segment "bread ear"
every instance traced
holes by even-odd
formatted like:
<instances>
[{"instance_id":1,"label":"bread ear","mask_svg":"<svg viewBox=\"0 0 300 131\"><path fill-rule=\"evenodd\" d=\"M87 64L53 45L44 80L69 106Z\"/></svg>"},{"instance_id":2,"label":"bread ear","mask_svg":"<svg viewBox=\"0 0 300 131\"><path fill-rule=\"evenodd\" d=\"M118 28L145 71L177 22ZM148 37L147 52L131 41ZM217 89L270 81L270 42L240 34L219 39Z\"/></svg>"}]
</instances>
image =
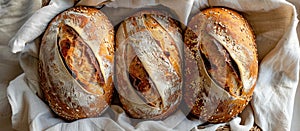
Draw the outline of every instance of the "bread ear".
<instances>
[{"instance_id":1,"label":"bread ear","mask_svg":"<svg viewBox=\"0 0 300 131\"><path fill-rule=\"evenodd\" d=\"M89 7L83 7L79 6L66 10L53 19L49 25L42 39L42 42L40 48L39 61L40 59L39 69L41 88L47 101L54 112L60 116L68 120L74 120L82 118L98 116L100 114L108 107L112 98L113 90L113 82L112 77L113 73L114 47L114 33L113 26L105 15L97 9Z\"/></svg>"},{"instance_id":2,"label":"bread ear","mask_svg":"<svg viewBox=\"0 0 300 131\"><path fill-rule=\"evenodd\" d=\"M236 116L243 110L250 100L256 83L258 72L257 48L256 48L255 37L249 24L242 16L235 11L229 9L216 7L217 8L209 8L202 11L191 19L185 32L185 83L185 101L191 110L191 114L213 123L226 122Z\"/></svg>"}]
</instances>

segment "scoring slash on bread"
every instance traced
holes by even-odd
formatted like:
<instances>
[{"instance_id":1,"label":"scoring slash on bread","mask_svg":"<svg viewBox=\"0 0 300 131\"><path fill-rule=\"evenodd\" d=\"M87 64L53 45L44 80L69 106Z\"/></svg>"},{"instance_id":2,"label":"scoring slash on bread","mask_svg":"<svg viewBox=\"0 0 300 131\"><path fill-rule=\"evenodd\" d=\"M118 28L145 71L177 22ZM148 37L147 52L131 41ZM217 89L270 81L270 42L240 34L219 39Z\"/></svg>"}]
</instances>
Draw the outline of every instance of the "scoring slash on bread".
<instances>
[{"instance_id":1,"label":"scoring slash on bread","mask_svg":"<svg viewBox=\"0 0 300 131\"><path fill-rule=\"evenodd\" d=\"M119 27L116 36L116 70L117 90L119 94L120 101L124 109L131 117L141 119L162 119L168 116L174 112L180 104L182 97L182 84L183 80L182 75L182 51L183 42L180 28L175 20L157 11L143 11L135 14L122 22Z\"/></svg>"},{"instance_id":2,"label":"scoring slash on bread","mask_svg":"<svg viewBox=\"0 0 300 131\"><path fill-rule=\"evenodd\" d=\"M113 93L113 77L114 47L114 31L112 25L104 13L94 8L88 7L82 7L81 6L71 8L63 12L53 19L45 32L40 46L39 61L40 86L46 100L54 112L66 120L74 120L82 118L98 116L107 108L111 101Z\"/></svg>"},{"instance_id":3,"label":"scoring slash on bread","mask_svg":"<svg viewBox=\"0 0 300 131\"><path fill-rule=\"evenodd\" d=\"M255 37L250 26L242 16L236 12L229 9L216 7L205 9L193 17L188 24L184 37L185 47L184 51L185 57L185 69L184 74L185 78L184 99L187 105L191 109L191 114L201 119L212 123L227 122L240 113L245 107L251 99L258 75L258 64Z\"/></svg>"}]
</instances>

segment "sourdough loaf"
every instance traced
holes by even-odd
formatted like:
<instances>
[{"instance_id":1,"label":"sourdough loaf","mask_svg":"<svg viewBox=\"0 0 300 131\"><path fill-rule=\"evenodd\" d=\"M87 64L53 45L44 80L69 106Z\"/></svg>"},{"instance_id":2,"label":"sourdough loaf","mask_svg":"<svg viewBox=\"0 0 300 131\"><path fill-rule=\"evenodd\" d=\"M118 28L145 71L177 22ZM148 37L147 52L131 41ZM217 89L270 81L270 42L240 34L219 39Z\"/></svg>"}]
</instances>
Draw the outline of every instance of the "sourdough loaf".
<instances>
[{"instance_id":1,"label":"sourdough loaf","mask_svg":"<svg viewBox=\"0 0 300 131\"><path fill-rule=\"evenodd\" d=\"M184 99L187 105L191 109L191 114L198 117L203 120L213 123L226 122L239 114L245 107L251 99L258 75L258 64L255 37L249 24L238 12L229 9L216 7L203 10L198 14L192 17L185 32L185 36L184 40L185 44L184 52L185 56L185 78Z\"/></svg>"},{"instance_id":2,"label":"sourdough loaf","mask_svg":"<svg viewBox=\"0 0 300 131\"><path fill-rule=\"evenodd\" d=\"M182 96L182 84L183 80L182 75L182 51L183 42L180 29L176 21L160 12L156 11L141 11L128 18L121 23L116 34L116 72L117 88L120 100L124 109L131 117L141 119L163 119L175 111L181 102Z\"/></svg>"},{"instance_id":3,"label":"sourdough loaf","mask_svg":"<svg viewBox=\"0 0 300 131\"><path fill-rule=\"evenodd\" d=\"M74 7L63 12L53 19L45 32L40 46L39 61L40 87L43 92L45 100L47 101L54 112L60 116L68 120L74 120L82 118L98 116L100 114L107 108L111 100L113 92L113 76L114 48L114 31L112 25L104 13L94 8L81 6L79 7Z\"/></svg>"}]
</instances>

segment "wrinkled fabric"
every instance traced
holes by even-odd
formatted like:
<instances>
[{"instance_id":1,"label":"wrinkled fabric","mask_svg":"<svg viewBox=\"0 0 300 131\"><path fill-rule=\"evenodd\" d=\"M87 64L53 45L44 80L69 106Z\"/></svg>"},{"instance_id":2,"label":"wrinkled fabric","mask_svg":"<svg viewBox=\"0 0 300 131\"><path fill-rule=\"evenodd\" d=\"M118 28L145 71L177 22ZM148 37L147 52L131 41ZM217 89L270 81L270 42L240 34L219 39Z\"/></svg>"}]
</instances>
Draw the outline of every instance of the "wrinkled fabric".
<instances>
[{"instance_id":1,"label":"wrinkled fabric","mask_svg":"<svg viewBox=\"0 0 300 131\"><path fill-rule=\"evenodd\" d=\"M4 130L7 131L12 130L11 117L12 113L11 112L11 108L7 96L7 89L9 82L22 73L22 69L19 64L19 58L18 60L19 55L12 53L10 48L8 47L8 43L11 38L15 35L18 30L35 11L40 8L40 0L1 0L0 3L0 124L1 122L0 130Z\"/></svg>"},{"instance_id":2,"label":"wrinkled fabric","mask_svg":"<svg viewBox=\"0 0 300 131\"><path fill-rule=\"evenodd\" d=\"M300 86L300 82L299 80L297 90L296 92L294 106L292 123L291 128L292 131L296 131L296 130L300 129L300 116L299 118L300 114ZM300 1L298 0L287 0L290 2L294 5L295 5L297 10L298 16L298 21L300 18ZM300 25L298 22L297 30L298 38L300 37Z\"/></svg>"},{"instance_id":3,"label":"wrinkled fabric","mask_svg":"<svg viewBox=\"0 0 300 131\"><path fill-rule=\"evenodd\" d=\"M83 119L72 122L67 122L57 117L39 96L40 92L38 81L37 66L38 40L34 40L45 30L48 22L60 11L51 11L51 6L56 5L56 8L63 9L69 8L72 4L58 4L61 2L53 0L51 4L37 11L22 27L10 42L13 52L20 52L20 63L25 73L19 76L11 82L8 88L8 96L12 111L12 120L13 128L17 130L104 130L206 130L214 130L223 125L229 124L232 130L249 130L255 123L264 130L290 130L296 90L299 79L299 58L300 56L299 41L297 36L296 27L298 23L296 9L292 4L282 0L254 0L250 1L238 0L228 0L224 1L214 0L190 0L182 1L178 0L170 2L159 0L143 2L138 0L116 0L107 4L107 6L101 9L115 25L141 7L160 8L168 7L171 12L175 14L178 20L186 25L190 17L199 12L199 10L212 6L223 6L231 8L241 12L251 25L256 36L259 60L259 78L254 93L253 98L250 103L240 115L228 123L214 124L203 126L199 129L195 128L199 125L205 123L199 120L190 120L186 118L184 113L180 110L162 121L143 121L137 122L127 116L122 108L118 105L112 105L101 117ZM24 35L27 31L32 32L34 35ZM44 20L33 19L37 17ZM32 25L33 21L38 23ZM42 15L46 13L47 11L48 15Z\"/></svg>"},{"instance_id":4,"label":"wrinkled fabric","mask_svg":"<svg viewBox=\"0 0 300 131\"><path fill-rule=\"evenodd\" d=\"M43 33L51 19L61 12L68 8L72 7L74 4L74 0L53 0L51 1L50 1L49 5L42 8L36 11L26 22L18 31L16 35L10 40L9 45L11 48L13 53L19 52L23 50L26 44L27 43L32 41L38 37Z\"/></svg>"}]
</instances>

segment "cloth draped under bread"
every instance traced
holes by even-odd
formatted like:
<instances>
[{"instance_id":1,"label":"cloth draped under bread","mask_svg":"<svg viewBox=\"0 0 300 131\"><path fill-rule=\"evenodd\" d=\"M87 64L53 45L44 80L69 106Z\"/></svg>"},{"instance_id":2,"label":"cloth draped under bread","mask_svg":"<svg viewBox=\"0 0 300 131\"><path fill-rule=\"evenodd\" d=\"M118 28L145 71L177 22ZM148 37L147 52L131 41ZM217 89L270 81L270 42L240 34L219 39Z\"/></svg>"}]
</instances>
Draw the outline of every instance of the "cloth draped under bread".
<instances>
[{"instance_id":1,"label":"cloth draped under bread","mask_svg":"<svg viewBox=\"0 0 300 131\"><path fill-rule=\"evenodd\" d=\"M176 14L180 22L187 24L189 18L197 13L202 9L212 6L221 6L228 7L241 12L251 25L253 27L256 37L259 61L259 78L254 92L253 99L240 116L227 123L206 125L203 129L196 129L196 127L204 122L197 120L188 120L180 110L164 120L160 121L143 121L136 123L129 118L121 107L117 105L112 105L109 110L100 117L94 118L83 119L72 122L66 122L56 116L47 105L39 96L40 92L38 80L37 68L39 41L38 37L43 33L49 21L60 12L75 5L73 0L52 0L49 5L42 8L35 12L32 16L20 29L10 42L10 46L13 52L20 52L20 64L24 72L11 82L8 88L8 97L12 110L12 121L13 129L18 130L123 130L214 130L223 125L229 124L232 130L249 130L255 122L262 130L290 130L292 118L294 101L296 91L299 79L299 61L300 56L299 41L297 36L296 27L298 23L296 10L293 5L283 0L254 0L250 1L238 0L227 1L211 0L175 0L171 1L167 0L153 0L149 1L131 0L117 0L107 3L105 7L100 10L107 14L114 26L119 23L130 14L139 8L168 8L172 13ZM82 0L77 4L84 5L96 5L104 1L102 0Z\"/></svg>"}]
</instances>

